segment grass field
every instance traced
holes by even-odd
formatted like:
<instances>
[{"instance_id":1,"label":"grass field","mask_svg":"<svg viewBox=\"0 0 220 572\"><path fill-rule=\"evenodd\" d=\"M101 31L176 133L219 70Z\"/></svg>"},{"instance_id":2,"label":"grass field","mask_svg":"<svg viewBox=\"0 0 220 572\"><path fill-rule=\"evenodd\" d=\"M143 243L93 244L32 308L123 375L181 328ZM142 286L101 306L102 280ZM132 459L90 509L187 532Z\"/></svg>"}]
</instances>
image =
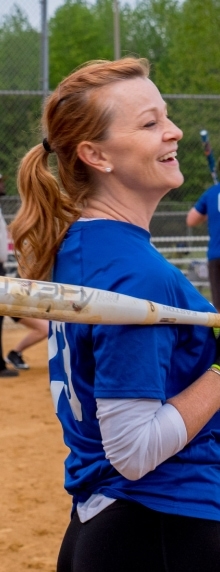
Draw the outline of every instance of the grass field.
<instances>
[{"instance_id":1,"label":"grass field","mask_svg":"<svg viewBox=\"0 0 220 572\"><path fill-rule=\"evenodd\" d=\"M19 377L7 379L0 378L1 388L0 417L0 490L1 501L0 522L0 572L28 572L33 571L55 572L57 555L63 534L68 523L71 506L71 499L63 489L63 463L67 450L63 444L61 427L55 415L49 388L47 361L47 341L44 341L24 352L25 359L30 365L30 370L21 372ZM25 329L6 318L3 333L4 354L6 354L25 333Z\"/></svg>"}]
</instances>

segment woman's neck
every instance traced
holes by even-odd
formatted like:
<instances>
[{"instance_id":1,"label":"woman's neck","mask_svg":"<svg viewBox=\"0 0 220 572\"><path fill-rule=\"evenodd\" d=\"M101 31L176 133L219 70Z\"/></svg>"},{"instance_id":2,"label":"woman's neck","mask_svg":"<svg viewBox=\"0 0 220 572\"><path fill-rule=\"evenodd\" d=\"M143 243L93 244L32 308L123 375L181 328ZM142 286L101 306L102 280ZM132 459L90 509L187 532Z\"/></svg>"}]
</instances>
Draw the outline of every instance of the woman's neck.
<instances>
[{"instance_id":1,"label":"woman's neck","mask_svg":"<svg viewBox=\"0 0 220 572\"><path fill-rule=\"evenodd\" d=\"M131 206L129 205L129 201L114 201L111 196L106 197L101 195L88 199L88 200L82 211L81 216L87 218L100 218L125 222L139 226L148 231L150 222L155 210L156 206L151 204L145 205L137 197L137 201Z\"/></svg>"}]
</instances>

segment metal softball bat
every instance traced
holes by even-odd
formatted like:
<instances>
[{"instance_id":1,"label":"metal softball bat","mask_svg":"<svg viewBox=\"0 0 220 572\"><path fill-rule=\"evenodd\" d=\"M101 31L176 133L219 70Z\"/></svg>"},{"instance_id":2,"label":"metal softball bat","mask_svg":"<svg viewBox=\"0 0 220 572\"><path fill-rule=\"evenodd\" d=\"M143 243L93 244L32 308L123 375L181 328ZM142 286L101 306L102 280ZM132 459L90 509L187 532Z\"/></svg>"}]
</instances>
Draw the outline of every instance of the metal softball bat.
<instances>
[{"instance_id":1,"label":"metal softball bat","mask_svg":"<svg viewBox=\"0 0 220 572\"><path fill-rule=\"evenodd\" d=\"M187 309L182 309L114 292L78 285L73 285L6 277L0 276L0 315L4 315L16 317L31 317L66 322L92 324L105 324L109 325L130 324L148 325L159 324L189 324L213 327L220 327L220 314L200 312Z\"/></svg>"}]
</instances>

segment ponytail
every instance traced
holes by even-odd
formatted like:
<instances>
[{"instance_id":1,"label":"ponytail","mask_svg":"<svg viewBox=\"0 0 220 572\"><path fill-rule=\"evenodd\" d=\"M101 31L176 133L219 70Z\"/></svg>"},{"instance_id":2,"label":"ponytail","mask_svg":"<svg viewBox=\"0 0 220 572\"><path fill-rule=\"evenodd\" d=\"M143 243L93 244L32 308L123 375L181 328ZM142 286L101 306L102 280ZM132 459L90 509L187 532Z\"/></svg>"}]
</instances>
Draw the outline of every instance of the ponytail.
<instances>
[{"instance_id":1,"label":"ponytail","mask_svg":"<svg viewBox=\"0 0 220 572\"><path fill-rule=\"evenodd\" d=\"M66 194L60 190L58 182L48 165L48 154L41 143L33 148L26 154L21 162L18 173L18 187L22 202L22 205L10 227L18 259L19 273L22 277L45 280L49 279L51 268L53 265L55 254L70 224L80 216L80 211Z\"/></svg>"}]
</instances>

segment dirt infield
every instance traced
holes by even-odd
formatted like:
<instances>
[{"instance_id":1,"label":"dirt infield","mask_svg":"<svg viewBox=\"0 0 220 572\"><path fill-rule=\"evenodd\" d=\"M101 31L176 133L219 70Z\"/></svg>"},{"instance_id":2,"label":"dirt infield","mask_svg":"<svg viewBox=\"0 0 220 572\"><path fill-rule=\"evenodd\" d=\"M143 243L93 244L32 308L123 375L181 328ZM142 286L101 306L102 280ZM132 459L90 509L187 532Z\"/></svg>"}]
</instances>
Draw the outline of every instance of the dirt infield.
<instances>
[{"instance_id":1,"label":"dirt infield","mask_svg":"<svg viewBox=\"0 0 220 572\"><path fill-rule=\"evenodd\" d=\"M49 388L47 362L47 342L45 341L25 351L24 356L30 366L30 370L21 372L19 377L7 379L0 378L1 388L0 415L0 488L1 503L0 514L0 572L20 572L33 571L55 572L57 555L62 537L68 522L71 505L71 499L63 489L63 463L67 450L63 444L61 427L55 415ZM4 352L7 353L25 333L25 329L6 318L3 333Z\"/></svg>"}]
</instances>

